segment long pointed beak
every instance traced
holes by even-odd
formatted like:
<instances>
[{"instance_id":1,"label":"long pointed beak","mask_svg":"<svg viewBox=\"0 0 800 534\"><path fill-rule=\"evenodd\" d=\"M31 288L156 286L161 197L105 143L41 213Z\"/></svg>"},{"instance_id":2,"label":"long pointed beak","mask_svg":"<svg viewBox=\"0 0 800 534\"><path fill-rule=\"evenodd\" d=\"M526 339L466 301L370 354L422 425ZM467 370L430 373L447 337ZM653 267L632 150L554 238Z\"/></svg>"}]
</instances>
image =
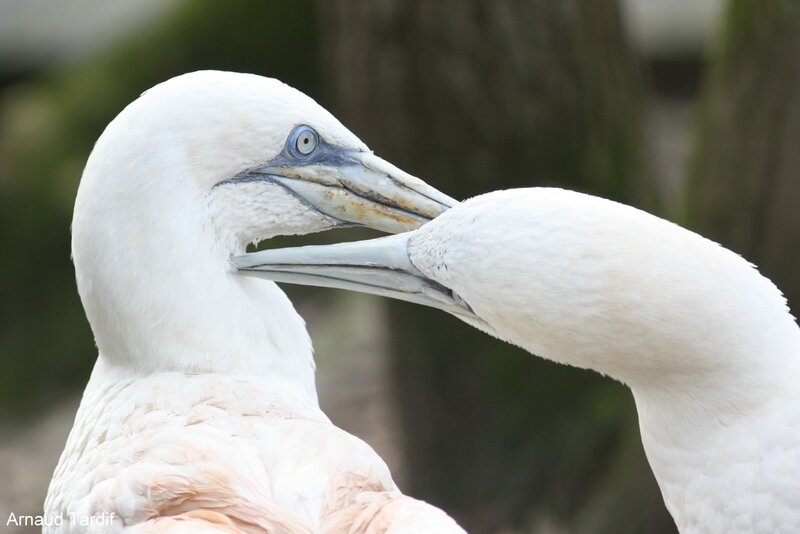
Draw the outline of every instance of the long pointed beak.
<instances>
[{"instance_id":1,"label":"long pointed beak","mask_svg":"<svg viewBox=\"0 0 800 534\"><path fill-rule=\"evenodd\" d=\"M422 181L369 152L342 149L328 145L320 156L309 162L302 162L282 157L276 160L248 170L223 183L258 181L270 181L279 185L317 211L346 225L361 225L392 233L398 233L416 229L455 205L457 201L435 189Z\"/></svg>"},{"instance_id":2,"label":"long pointed beak","mask_svg":"<svg viewBox=\"0 0 800 534\"><path fill-rule=\"evenodd\" d=\"M473 323L483 321L475 315L469 305L447 288L425 276L413 264L408 253L408 243L411 233L369 240L329 245L309 246L267 250L233 257L231 261L240 273L277 282L345 289L394 298L441 309Z\"/></svg>"}]
</instances>

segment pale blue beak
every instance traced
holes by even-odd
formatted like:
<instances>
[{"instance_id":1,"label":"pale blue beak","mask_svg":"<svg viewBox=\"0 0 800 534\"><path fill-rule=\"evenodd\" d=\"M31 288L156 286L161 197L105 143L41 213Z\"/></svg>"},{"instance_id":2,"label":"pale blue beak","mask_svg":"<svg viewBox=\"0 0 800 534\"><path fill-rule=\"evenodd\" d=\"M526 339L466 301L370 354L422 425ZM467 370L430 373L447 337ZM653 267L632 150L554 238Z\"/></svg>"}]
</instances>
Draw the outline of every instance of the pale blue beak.
<instances>
[{"instance_id":1,"label":"pale blue beak","mask_svg":"<svg viewBox=\"0 0 800 534\"><path fill-rule=\"evenodd\" d=\"M468 304L452 291L422 274L413 264L408 253L408 242L413 232L363 241L267 250L233 257L231 262L241 274L287 283L344 289L399 299L440 309L473 322L480 321Z\"/></svg>"}]
</instances>

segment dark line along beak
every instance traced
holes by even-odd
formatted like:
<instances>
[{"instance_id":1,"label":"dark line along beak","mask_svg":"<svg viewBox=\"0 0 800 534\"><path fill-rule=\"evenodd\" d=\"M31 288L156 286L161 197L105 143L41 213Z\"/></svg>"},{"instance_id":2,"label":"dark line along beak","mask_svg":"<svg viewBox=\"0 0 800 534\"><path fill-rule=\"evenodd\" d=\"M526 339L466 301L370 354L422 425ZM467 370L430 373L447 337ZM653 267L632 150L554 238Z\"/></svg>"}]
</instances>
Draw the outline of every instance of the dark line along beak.
<instances>
[{"instance_id":1,"label":"dark line along beak","mask_svg":"<svg viewBox=\"0 0 800 534\"><path fill-rule=\"evenodd\" d=\"M233 257L231 261L241 274L268 279L277 282L345 289L394 298L441 309L471 322L483 322L464 301L447 288L425 276L413 264L408 254L407 246L411 233L362 241L327 245L296 247L267 250Z\"/></svg>"},{"instance_id":2,"label":"dark line along beak","mask_svg":"<svg viewBox=\"0 0 800 534\"><path fill-rule=\"evenodd\" d=\"M392 233L398 233L416 229L456 204L455 200L371 153L341 148L325 144L320 146L317 154L307 160L300 160L283 155L270 162L248 170L217 185L240 182L270 181L281 186L315 210L346 225L361 225Z\"/></svg>"}]
</instances>

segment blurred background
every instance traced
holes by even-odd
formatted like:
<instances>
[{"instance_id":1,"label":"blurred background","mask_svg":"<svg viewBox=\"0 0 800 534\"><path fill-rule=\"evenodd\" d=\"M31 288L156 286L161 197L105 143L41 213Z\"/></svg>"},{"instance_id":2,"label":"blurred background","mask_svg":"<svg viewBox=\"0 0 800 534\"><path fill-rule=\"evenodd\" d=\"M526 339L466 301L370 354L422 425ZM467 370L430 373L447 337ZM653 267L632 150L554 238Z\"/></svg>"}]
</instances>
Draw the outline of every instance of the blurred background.
<instances>
[{"instance_id":1,"label":"blurred background","mask_svg":"<svg viewBox=\"0 0 800 534\"><path fill-rule=\"evenodd\" d=\"M229 1L189 0L0 0L0 482L0 531L9 513L40 514L45 491L97 352L74 285L69 232L73 200L85 160L106 123L145 89L176 74L207 68L252 72L278 78L316 98L380 155L458 199L505 187L556 185L624 201L680 223L713 238L758 264L786 293L795 311L800 303L800 3L789 0L696 0L688 3L653 0L432 0ZM470 532L675 532L641 448L632 396L624 386L589 372L557 366L495 340L438 311L337 291L286 287L315 339L321 406L338 425L368 441L386 459L403 491L443 507ZM337 233L302 240L320 242L364 237Z\"/></svg>"}]
</instances>

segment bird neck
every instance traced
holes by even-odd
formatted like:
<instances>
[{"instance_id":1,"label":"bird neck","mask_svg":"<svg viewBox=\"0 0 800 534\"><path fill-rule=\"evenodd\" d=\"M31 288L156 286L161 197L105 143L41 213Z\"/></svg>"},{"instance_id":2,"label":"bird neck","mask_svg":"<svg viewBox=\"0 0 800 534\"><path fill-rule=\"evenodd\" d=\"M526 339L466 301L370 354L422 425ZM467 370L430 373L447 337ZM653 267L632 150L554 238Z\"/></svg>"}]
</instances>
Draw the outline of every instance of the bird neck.
<instances>
[{"instance_id":1,"label":"bird neck","mask_svg":"<svg viewBox=\"0 0 800 534\"><path fill-rule=\"evenodd\" d=\"M684 373L679 370L671 370L660 374L656 373L624 380L632 389L636 403L643 435L647 435L650 440L674 445L695 442L698 436L711 437L718 430L757 420L779 406L794 403L799 399L797 385L800 380L800 331L795 327L791 334L765 346L763 350L729 352L718 356L716 369L710 366ZM704 354L708 361L714 361L708 354Z\"/></svg>"},{"instance_id":2,"label":"bird neck","mask_svg":"<svg viewBox=\"0 0 800 534\"><path fill-rule=\"evenodd\" d=\"M732 280L715 282L707 280L692 299L651 296L648 306L654 305L671 312L659 312L660 321L653 326L659 331L639 347L626 343L619 348L633 353L611 360L647 362L644 366L610 368L609 372L629 385L634 392L643 429L658 439L657 434L667 429L671 440L678 429L678 436L690 436L694 429L708 434L710 425L730 425L763 411L776 402L785 402L796 397L796 385L800 377L800 329L788 310L784 299L775 286L747 264L741 268L738 277L735 269L728 270Z\"/></svg>"},{"instance_id":3,"label":"bird neck","mask_svg":"<svg viewBox=\"0 0 800 534\"><path fill-rule=\"evenodd\" d=\"M598 323L602 328L572 324L573 343L552 354L558 358L606 373L626 383L632 389L637 409L643 446L667 505L681 530L717 531L732 502L752 494L754 480L749 473L758 472L756 483L767 486L786 477L775 469L776 462L763 460L775 448L794 446L786 430L797 420L800 376L800 330L776 287L737 255L685 233L655 252L640 246L650 257L642 257L630 268L621 261L597 276L607 283L616 276L621 280L598 299L608 299L585 324ZM581 341L582 331L590 334Z\"/></svg>"},{"instance_id":4,"label":"bird neck","mask_svg":"<svg viewBox=\"0 0 800 534\"><path fill-rule=\"evenodd\" d=\"M743 366L707 372L700 377L675 375L632 386L638 417L643 447L666 504L680 531L715 531L735 518L741 519L740 510L730 505L746 498L749 504L755 487L763 487L767 500L756 506L763 508L764 502L797 492L792 478L785 475L797 467L789 451L796 449L796 433L792 430L800 420L800 398L798 394L800 343L796 327L793 336L782 338L787 348L793 343L794 353L786 350L781 357L771 357L781 352L766 353L762 352L740 353L733 355Z\"/></svg>"},{"instance_id":5,"label":"bird neck","mask_svg":"<svg viewBox=\"0 0 800 534\"><path fill-rule=\"evenodd\" d=\"M303 322L284 293L273 283L234 275L228 260L231 254L239 252L237 243L220 238L212 219L203 210L206 204L203 198L192 198L190 191L155 196L135 210L102 202L102 196L84 190L83 181L76 202L73 224L73 255L79 292L95 337L101 360L132 372L145 375L168 371L276 376L291 380L315 400L314 367L311 342Z\"/></svg>"}]
</instances>

